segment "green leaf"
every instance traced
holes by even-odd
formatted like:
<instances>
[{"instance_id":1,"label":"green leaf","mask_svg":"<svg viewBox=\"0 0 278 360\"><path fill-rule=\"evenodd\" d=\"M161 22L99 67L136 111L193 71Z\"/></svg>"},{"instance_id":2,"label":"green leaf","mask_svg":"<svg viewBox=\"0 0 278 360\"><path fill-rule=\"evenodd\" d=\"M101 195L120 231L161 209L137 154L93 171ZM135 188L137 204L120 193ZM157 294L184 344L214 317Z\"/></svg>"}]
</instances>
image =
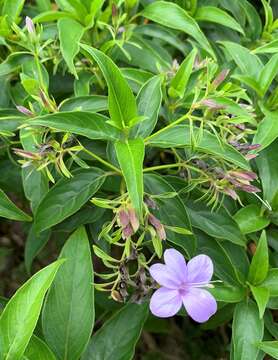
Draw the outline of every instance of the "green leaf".
<instances>
[{"instance_id":1,"label":"green leaf","mask_svg":"<svg viewBox=\"0 0 278 360\"><path fill-rule=\"evenodd\" d=\"M119 142L115 143L115 148L117 156L126 184L130 199L134 208L141 217L143 197L143 163L145 152L144 148L144 144L143 139L139 138L132 140L127 140L124 142Z\"/></svg>"},{"instance_id":2,"label":"green leaf","mask_svg":"<svg viewBox=\"0 0 278 360\"><path fill-rule=\"evenodd\" d=\"M274 54L270 59L266 65L265 65L260 74L259 77L258 81L262 90L263 95L265 95L271 84L278 72L278 54Z\"/></svg>"},{"instance_id":3,"label":"green leaf","mask_svg":"<svg viewBox=\"0 0 278 360\"><path fill-rule=\"evenodd\" d=\"M266 277L268 272L269 264L268 245L265 231L263 231L260 237L258 245L256 249L256 251L252 259L249 271L248 280L251 284L255 285L259 284L263 281L264 281Z\"/></svg>"},{"instance_id":4,"label":"green leaf","mask_svg":"<svg viewBox=\"0 0 278 360\"><path fill-rule=\"evenodd\" d=\"M239 152L229 145L225 143L221 144L215 135L206 130L203 130L201 139L194 145L194 150L197 152L201 152L217 156L242 168L250 171L250 167L245 159ZM166 148L179 147L183 147L192 148L193 146L191 135L190 126L186 125L178 125L165 130L163 129L152 135L147 139L146 144L156 147ZM194 132L197 134L199 130L196 127Z\"/></svg>"},{"instance_id":5,"label":"green leaf","mask_svg":"<svg viewBox=\"0 0 278 360\"><path fill-rule=\"evenodd\" d=\"M177 72L171 81L169 91L169 95L173 97L178 97L183 98L185 93L188 82L191 75L195 59L197 54L197 50L194 48L188 55L181 64Z\"/></svg>"},{"instance_id":6,"label":"green leaf","mask_svg":"<svg viewBox=\"0 0 278 360\"><path fill-rule=\"evenodd\" d=\"M224 46L230 56L241 70L243 74L248 75L249 75L256 80L257 78L258 80L258 75L261 71L263 69L263 65L259 58L255 55L251 53L248 49L236 43L227 41L221 41L220 44Z\"/></svg>"},{"instance_id":7,"label":"green leaf","mask_svg":"<svg viewBox=\"0 0 278 360\"><path fill-rule=\"evenodd\" d=\"M215 285L214 287L209 289L209 292L214 296L217 301L229 303L237 303L243 300L246 296L246 289L243 288L226 285Z\"/></svg>"},{"instance_id":8,"label":"green leaf","mask_svg":"<svg viewBox=\"0 0 278 360\"><path fill-rule=\"evenodd\" d=\"M60 254L59 258L67 260L57 275L53 283L47 296L43 311L42 321L44 337L47 343L59 359L78 360L85 348L90 338L94 322L94 289L92 285L93 281L93 272L91 254L89 241L84 227L80 227L72 234L66 242Z\"/></svg>"},{"instance_id":9,"label":"green leaf","mask_svg":"<svg viewBox=\"0 0 278 360\"><path fill-rule=\"evenodd\" d=\"M24 253L25 266L28 273L30 274L33 261L40 251L42 250L49 240L51 233L52 232L48 229L45 231L41 232L37 234L34 229L34 226L32 225L28 233L27 239L25 244Z\"/></svg>"},{"instance_id":10,"label":"green leaf","mask_svg":"<svg viewBox=\"0 0 278 360\"><path fill-rule=\"evenodd\" d=\"M278 153L278 141L276 140L269 146L262 151L261 151L259 155L256 159L256 163L259 171L259 174L263 190L264 200L268 201L271 205L275 197L278 192L278 157L272 155Z\"/></svg>"},{"instance_id":11,"label":"green leaf","mask_svg":"<svg viewBox=\"0 0 278 360\"><path fill-rule=\"evenodd\" d=\"M253 53L258 54L273 53L277 53L278 49L278 39L271 41L270 42L263 45L253 50Z\"/></svg>"},{"instance_id":12,"label":"green leaf","mask_svg":"<svg viewBox=\"0 0 278 360\"><path fill-rule=\"evenodd\" d=\"M62 178L53 186L40 203L37 210L34 223L36 232L40 232L49 228L59 223L76 212L94 195L105 180L105 176L103 171L97 168L91 168L89 169L81 169L73 172L73 178Z\"/></svg>"},{"instance_id":13,"label":"green leaf","mask_svg":"<svg viewBox=\"0 0 278 360\"><path fill-rule=\"evenodd\" d=\"M253 204L250 204L240 209L234 216L235 221L237 222L240 229L243 234L248 234L257 231L261 230L268 226L270 222L270 220L262 215L261 214L260 209L257 205Z\"/></svg>"},{"instance_id":14,"label":"green leaf","mask_svg":"<svg viewBox=\"0 0 278 360\"><path fill-rule=\"evenodd\" d=\"M74 64L74 57L78 54L79 50L79 43L85 31L84 27L74 20L69 18L63 18L58 21L57 27L58 26L59 35L61 51L64 59L68 66L71 73L74 74L77 79L78 76Z\"/></svg>"},{"instance_id":15,"label":"green leaf","mask_svg":"<svg viewBox=\"0 0 278 360\"><path fill-rule=\"evenodd\" d=\"M263 110L265 114L265 119L261 120L257 128L257 130L253 139L253 144L259 144L261 145L258 151L262 150L271 144L278 136L278 125L277 121L278 111L275 111L271 112L264 108Z\"/></svg>"},{"instance_id":16,"label":"green leaf","mask_svg":"<svg viewBox=\"0 0 278 360\"><path fill-rule=\"evenodd\" d=\"M232 329L233 353L233 360L244 360L257 359L257 357L259 350L256 346L256 343L262 340L264 331L264 324L262 319L260 319L258 309L256 305L253 301L249 300L248 302L244 302L237 304L234 314L233 325Z\"/></svg>"},{"instance_id":17,"label":"green leaf","mask_svg":"<svg viewBox=\"0 0 278 360\"><path fill-rule=\"evenodd\" d=\"M159 209L151 211L161 222L165 227L168 241L182 248L190 257L194 255L196 248L196 240L194 235L184 235L171 230L167 226L179 227L182 228L186 227L187 229L191 230L191 224L185 206L178 195L174 197L154 200L157 201ZM161 176L153 174L144 174L144 180L145 190L148 195L157 195L174 192L174 188Z\"/></svg>"},{"instance_id":18,"label":"green leaf","mask_svg":"<svg viewBox=\"0 0 278 360\"><path fill-rule=\"evenodd\" d=\"M63 261L57 261L43 269L37 273L22 286L9 301L0 317L0 358L4 360L20 360L22 357L34 330L39 317L44 297L54 278L59 268Z\"/></svg>"},{"instance_id":19,"label":"green leaf","mask_svg":"<svg viewBox=\"0 0 278 360\"><path fill-rule=\"evenodd\" d=\"M21 12L25 2L25 0L4 0L2 11L2 15L7 16L8 21L9 25L12 25L14 21L15 22L17 23Z\"/></svg>"},{"instance_id":20,"label":"green leaf","mask_svg":"<svg viewBox=\"0 0 278 360\"><path fill-rule=\"evenodd\" d=\"M205 206L202 206L203 211L200 206L195 209L191 209L189 204L189 208L187 205L187 210L189 214L191 222L193 227L200 229L209 235L216 238L231 241L231 242L241 246L245 246L245 240L241 233L239 228L237 224L229 214L225 210L212 213L210 209L205 209Z\"/></svg>"},{"instance_id":21,"label":"green leaf","mask_svg":"<svg viewBox=\"0 0 278 360\"><path fill-rule=\"evenodd\" d=\"M89 46L84 44L80 44L81 48L84 50L85 54L94 59L97 63L102 72L107 84L108 88L108 94L109 110L111 121L115 127L121 128L129 127L132 122L137 116L137 110L136 101L134 96L128 84L122 74L120 70L110 58L100 51Z\"/></svg>"},{"instance_id":22,"label":"green leaf","mask_svg":"<svg viewBox=\"0 0 278 360\"><path fill-rule=\"evenodd\" d=\"M30 60L32 57L31 53L25 52L14 52L7 57L5 61L3 61L0 65L0 76L4 76L9 74L13 72L26 62Z\"/></svg>"},{"instance_id":23,"label":"green leaf","mask_svg":"<svg viewBox=\"0 0 278 360\"><path fill-rule=\"evenodd\" d=\"M108 103L107 98L106 96L94 95L89 95L87 96L83 96L75 97L67 99L60 104L59 106L59 110L63 112L76 111L91 112L95 113L96 112L104 111L108 110Z\"/></svg>"},{"instance_id":24,"label":"green leaf","mask_svg":"<svg viewBox=\"0 0 278 360\"><path fill-rule=\"evenodd\" d=\"M51 10L51 1L49 0L38 0L36 1L39 12L42 12Z\"/></svg>"},{"instance_id":25,"label":"green leaf","mask_svg":"<svg viewBox=\"0 0 278 360\"><path fill-rule=\"evenodd\" d=\"M55 356L49 348L41 339L34 335L33 334L30 341L24 354L23 360L56 360Z\"/></svg>"},{"instance_id":26,"label":"green leaf","mask_svg":"<svg viewBox=\"0 0 278 360\"><path fill-rule=\"evenodd\" d=\"M257 287L250 285L250 290L251 288L252 293L257 304L259 309L259 314L261 319L263 318L267 303L268 303L269 297L269 291L267 288L261 287Z\"/></svg>"},{"instance_id":27,"label":"green leaf","mask_svg":"<svg viewBox=\"0 0 278 360\"><path fill-rule=\"evenodd\" d=\"M128 304L121 308L122 309L109 319L103 326L92 338L86 351L80 360L128 360L133 358L136 344L138 340L145 321L148 315L148 303L142 304Z\"/></svg>"},{"instance_id":28,"label":"green leaf","mask_svg":"<svg viewBox=\"0 0 278 360\"><path fill-rule=\"evenodd\" d=\"M115 140L119 139L121 134L117 129L110 125L106 122L107 118L102 115L94 113L79 111L75 111L73 112L62 112L50 114L28 120L28 124L37 125L53 128L60 131L70 132L81 135L87 137L91 139L110 140Z\"/></svg>"},{"instance_id":29,"label":"green leaf","mask_svg":"<svg viewBox=\"0 0 278 360\"><path fill-rule=\"evenodd\" d=\"M147 6L142 13L143 16L147 18L164 26L174 29L182 31L186 33L195 39L201 46L205 50L215 59L215 55L208 41L195 20L183 9L176 4L170 2L162 1L155 1Z\"/></svg>"},{"instance_id":30,"label":"green leaf","mask_svg":"<svg viewBox=\"0 0 278 360\"><path fill-rule=\"evenodd\" d=\"M264 352L265 353L269 355L274 359L278 359L278 341L265 341L257 344L258 348Z\"/></svg>"},{"instance_id":31,"label":"green leaf","mask_svg":"<svg viewBox=\"0 0 278 360\"><path fill-rule=\"evenodd\" d=\"M211 22L225 26L230 28L244 35L244 31L238 22L225 11L219 8L211 6L202 6L200 7L199 7L194 15L194 18L198 21L206 21Z\"/></svg>"},{"instance_id":32,"label":"green leaf","mask_svg":"<svg viewBox=\"0 0 278 360\"><path fill-rule=\"evenodd\" d=\"M148 80L142 87L139 92L137 96L137 100L138 112L139 116L143 116L147 117L145 120L141 121L134 126L131 131L131 136L136 137L142 137L144 138L150 134L153 130L157 122L162 100L162 92L161 87L162 83L162 79L160 75L157 75Z\"/></svg>"},{"instance_id":33,"label":"green leaf","mask_svg":"<svg viewBox=\"0 0 278 360\"><path fill-rule=\"evenodd\" d=\"M278 297L278 268L272 268L274 269L270 269L265 279L260 285L260 286L265 287L270 290L270 296L273 297Z\"/></svg>"},{"instance_id":34,"label":"green leaf","mask_svg":"<svg viewBox=\"0 0 278 360\"><path fill-rule=\"evenodd\" d=\"M31 221L32 219L30 216L25 213L14 204L0 188L0 217L2 217L13 220L18 221Z\"/></svg>"}]
</instances>

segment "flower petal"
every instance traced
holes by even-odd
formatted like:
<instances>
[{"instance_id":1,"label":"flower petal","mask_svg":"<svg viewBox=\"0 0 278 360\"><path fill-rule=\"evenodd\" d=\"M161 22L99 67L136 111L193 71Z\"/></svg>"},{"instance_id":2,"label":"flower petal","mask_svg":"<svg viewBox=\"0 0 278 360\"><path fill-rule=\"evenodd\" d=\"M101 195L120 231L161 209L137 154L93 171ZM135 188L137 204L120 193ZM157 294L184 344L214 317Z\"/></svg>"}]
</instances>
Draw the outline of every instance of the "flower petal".
<instances>
[{"instance_id":1,"label":"flower petal","mask_svg":"<svg viewBox=\"0 0 278 360\"><path fill-rule=\"evenodd\" d=\"M154 279L156 282L165 287L171 289L177 289L180 287L181 283L174 272L169 269L166 265L157 263L151 266L149 270L151 275Z\"/></svg>"},{"instance_id":2,"label":"flower petal","mask_svg":"<svg viewBox=\"0 0 278 360\"><path fill-rule=\"evenodd\" d=\"M211 280L213 273L213 265L212 261L209 256L205 255L198 255L190 260L187 265L187 282L188 284L193 283L207 283Z\"/></svg>"},{"instance_id":3,"label":"flower petal","mask_svg":"<svg viewBox=\"0 0 278 360\"><path fill-rule=\"evenodd\" d=\"M174 316L180 309L182 305L182 299L178 291L179 290L168 289L164 287L162 287L157 290L154 293L151 298L150 303L150 309L153 314L158 317L164 318Z\"/></svg>"},{"instance_id":4,"label":"flower petal","mask_svg":"<svg viewBox=\"0 0 278 360\"><path fill-rule=\"evenodd\" d=\"M167 249L164 253L164 260L167 267L175 274L176 274L176 278L181 282L185 282L186 280L187 272L187 268L185 260L183 255L178 251L172 248L173 249Z\"/></svg>"},{"instance_id":5,"label":"flower petal","mask_svg":"<svg viewBox=\"0 0 278 360\"><path fill-rule=\"evenodd\" d=\"M188 314L191 318L197 322L202 323L207 321L212 315L216 313L217 309L217 303L213 296L206 290L198 288L191 288L182 296L182 300L185 308Z\"/></svg>"}]
</instances>

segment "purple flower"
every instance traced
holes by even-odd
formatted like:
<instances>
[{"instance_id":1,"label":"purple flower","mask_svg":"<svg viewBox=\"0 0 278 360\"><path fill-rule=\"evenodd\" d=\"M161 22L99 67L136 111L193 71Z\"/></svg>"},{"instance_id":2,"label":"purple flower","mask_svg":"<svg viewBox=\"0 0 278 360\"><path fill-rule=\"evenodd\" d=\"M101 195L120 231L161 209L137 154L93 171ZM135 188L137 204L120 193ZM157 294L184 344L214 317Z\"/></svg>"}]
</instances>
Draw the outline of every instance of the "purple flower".
<instances>
[{"instance_id":1,"label":"purple flower","mask_svg":"<svg viewBox=\"0 0 278 360\"><path fill-rule=\"evenodd\" d=\"M35 32L35 27L33 22L31 18L27 16L25 19L25 22L27 30L29 33L30 34L34 34Z\"/></svg>"},{"instance_id":2,"label":"purple flower","mask_svg":"<svg viewBox=\"0 0 278 360\"><path fill-rule=\"evenodd\" d=\"M164 318L173 316L184 306L189 316L197 322L201 323L207 321L217 310L217 304L214 298L204 287L208 287L213 274L213 264L210 258L205 255L199 255L193 258L186 264L183 255L174 249L169 249L164 252L164 258L165 264L155 264L150 267L150 274L161 286L152 296L150 302L150 310L156 316Z\"/></svg>"}]
</instances>

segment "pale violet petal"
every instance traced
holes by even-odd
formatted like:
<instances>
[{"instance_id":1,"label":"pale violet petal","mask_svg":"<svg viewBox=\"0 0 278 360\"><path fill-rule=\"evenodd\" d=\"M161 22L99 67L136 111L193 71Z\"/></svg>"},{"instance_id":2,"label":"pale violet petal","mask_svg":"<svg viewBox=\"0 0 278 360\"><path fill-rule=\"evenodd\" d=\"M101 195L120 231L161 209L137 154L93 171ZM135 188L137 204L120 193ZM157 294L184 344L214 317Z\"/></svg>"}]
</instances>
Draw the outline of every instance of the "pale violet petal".
<instances>
[{"instance_id":1,"label":"pale violet petal","mask_svg":"<svg viewBox=\"0 0 278 360\"><path fill-rule=\"evenodd\" d=\"M209 256L205 255L198 255L190 260L187 264L187 282L188 284L193 283L209 283L212 277L213 273L213 265L212 261Z\"/></svg>"},{"instance_id":2,"label":"pale violet petal","mask_svg":"<svg viewBox=\"0 0 278 360\"><path fill-rule=\"evenodd\" d=\"M182 296L182 300L185 308L188 314L191 318L197 322L202 323L207 321L210 317L216 313L217 309L217 303L213 296L206 290L198 288L189 288Z\"/></svg>"},{"instance_id":3,"label":"pale violet petal","mask_svg":"<svg viewBox=\"0 0 278 360\"><path fill-rule=\"evenodd\" d=\"M178 289L181 285L181 283L174 272L169 269L166 265L157 263L151 266L149 270L152 277L156 282L162 286L166 287L170 289Z\"/></svg>"},{"instance_id":4,"label":"pale violet petal","mask_svg":"<svg viewBox=\"0 0 278 360\"><path fill-rule=\"evenodd\" d=\"M167 249L164 253L164 260L166 265L171 271L171 272L175 273L177 278L182 282L185 282L187 277L187 268L185 260L183 255L178 251L172 248L173 249Z\"/></svg>"},{"instance_id":5,"label":"pale violet petal","mask_svg":"<svg viewBox=\"0 0 278 360\"><path fill-rule=\"evenodd\" d=\"M154 293L151 298L150 303L150 309L153 315L157 316L158 317L165 318L173 316L179 311L182 305L182 299L178 290L170 289L162 287L157 290Z\"/></svg>"}]
</instances>

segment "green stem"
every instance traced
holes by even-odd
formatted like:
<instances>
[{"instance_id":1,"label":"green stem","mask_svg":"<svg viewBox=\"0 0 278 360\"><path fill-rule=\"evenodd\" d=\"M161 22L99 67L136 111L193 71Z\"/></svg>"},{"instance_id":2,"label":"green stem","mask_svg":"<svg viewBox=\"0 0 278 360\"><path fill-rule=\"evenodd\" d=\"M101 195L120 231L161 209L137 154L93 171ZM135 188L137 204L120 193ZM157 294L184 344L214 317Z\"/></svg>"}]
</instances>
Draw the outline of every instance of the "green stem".
<instances>
[{"instance_id":1,"label":"green stem","mask_svg":"<svg viewBox=\"0 0 278 360\"><path fill-rule=\"evenodd\" d=\"M116 167L103 159L97 155L87 149L83 147L83 149L82 150L88 154L101 163L107 167L113 170L119 174L121 174L121 170Z\"/></svg>"}]
</instances>

